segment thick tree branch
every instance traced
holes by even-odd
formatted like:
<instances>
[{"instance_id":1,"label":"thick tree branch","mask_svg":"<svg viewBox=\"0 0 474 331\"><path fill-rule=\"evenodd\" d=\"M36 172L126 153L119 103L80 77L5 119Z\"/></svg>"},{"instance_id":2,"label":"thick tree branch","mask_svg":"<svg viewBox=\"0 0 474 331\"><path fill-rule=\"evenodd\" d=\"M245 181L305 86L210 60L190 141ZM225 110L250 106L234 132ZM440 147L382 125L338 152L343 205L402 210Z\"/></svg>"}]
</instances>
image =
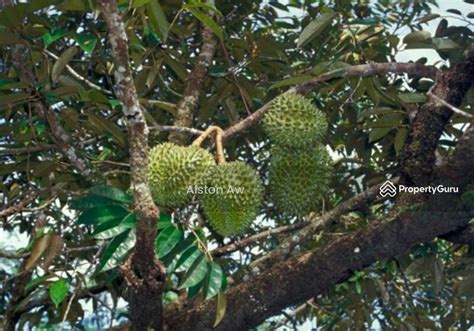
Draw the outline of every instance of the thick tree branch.
<instances>
[{"instance_id":1,"label":"thick tree branch","mask_svg":"<svg viewBox=\"0 0 474 331\"><path fill-rule=\"evenodd\" d=\"M429 77L435 79L439 72L435 67L427 66L415 63L371 63L369 64L355 65L339 69L322 74L310 81L291 88L284 93L293 93L306 95L322 83L336 78L345 77L366 77L378 75L384 75L390 73L403 74L407 74L420 77ZM228 128L224 131L223 138L227 139L249 128L261 120L266 112L270 109L271 101L269 101L259 109L241 121Z\"/></svg>"},{"instance_id":2,"label":"thick tree branch","mask_svg":"<svg viewBox=\"0 0 474 331\"><path fill-rule=\"evenodd\" d=\"M405 147L401 155L400 162L402 174L402 181L406 184L424 186L428 185L432 180L435 163L435 152L440 137L453 112L451 108L446 106L445 103L456 107L460 105L466 93L474 82L474 47L471 47L467 52L465 60L442 72L436 80L435 85L431 94L437 96L437 98L430 98L421 108L416 114L415 118L411 124ZM440 104L439 99L445 101Z\"/></svg>"},{"instance_id":3,"label":"thick tree branch","mask_svg":"<svg viewBox=\"0 0 474 331\"><path fill-rule=\"evenodd\" d=\"M195 61L193 68L186 79L183 95L181 99L177 104L177 112L174 121L174 126L183 127L192 127L193 117L199 103L199 95L203 87L206 76L210 67L211 67L217 43L214 33L209 27L204 26L202 32L202 45L201 50ZM169 136L169 141L182 145L188 142L189 137L185 131L172 131ZM209 0L206 2L210 5L214 5L214 0Z\"/></svg>"},{"instance_id":4,"label":"thick tree branch","mask_svg":"<svg viewBox=\"0 0 474 331\"><path fill-rule=\"evenodd\" d=\"M156 330L162 330L162 301L161 297L164 279L164 268L156 258L154 245L156 234L156 222L159 217L159 210L153 201L147 181L148 149L148 135L149 131L138 98L133 79L129 56L128 41L122 17L115 0L99 0L99 5L108 29L108 38L112 48L112 52L115 64L115 82L114 91L122 106L122 110L126 118L127 123L132 184L135 207L138 217L136 231L137 239L135 248L131 259L130 272L135 274L135 281L128 284L131 321L134 327L139 330L146 330L150 328Z\"/></svg>"}]
</instances>

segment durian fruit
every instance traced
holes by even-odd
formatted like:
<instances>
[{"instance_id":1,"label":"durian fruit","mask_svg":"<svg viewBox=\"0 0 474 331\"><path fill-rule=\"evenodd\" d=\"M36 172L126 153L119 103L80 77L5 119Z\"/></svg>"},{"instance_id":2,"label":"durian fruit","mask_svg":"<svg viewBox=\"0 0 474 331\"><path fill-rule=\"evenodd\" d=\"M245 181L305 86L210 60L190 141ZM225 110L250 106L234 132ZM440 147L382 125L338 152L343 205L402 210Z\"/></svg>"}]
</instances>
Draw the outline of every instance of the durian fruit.
<instances>
[{"instance_id":1,"label":"durian fruit","mask_svg":"<svg viewBox=\"0 0 474 331\"><path fill-rule=\"evenodd\" d=\"M296 151L292 151L274 145L271 150L271 154L269 172L269 190L270 198L279 213L289 216L305 216L309 213L318 209L321 203L321 199L328 189L332 170L329 153L321 144L303 153Z\"/></svg>"},{"instance_id":2,"label":"durian fruit","mask_svg":"<svg viewBox=\"0 0 474 331\"><path fill-rule=\"evenodd\" d=\"M182 207L189 203L192 199L194 192L192 188L200 184L203 177L210 166L215 165L214 159L211 153L197 146L180 146L170 143L164 143L154 147L149 153L148 176L148 180L153 198L156 204L160 206L173 208Z\"/></svg>"},{"instance_id":3,"label":"durian fruit","mask_svg":"<svg viewBox=\"0 0 474 331\"><path fill-rule=\"evenodd\" d=\"M282 147L302 149L313 146L321 141L327 130L328 124L325 115L311 103L311 101L303 96L292 93L286 93L279 96L272 101L271 107L262 120L263 129L271 140Z\"/></svg>"},{"instance_id":4,"label":"durian fruit","mask_svg":"<svg viewBox=\"0 0 474 331\"><path fill-rule=\"evenodd\" d=\"M263 185L256 171L250 166L241 161L232 161L234 162L224 163L211 167L206 175L205 186L205 191L200 197L201 205L205 215L209 221L212 228L218 233L225 236L242 233L258 215L263 202Z\"/></svg>"}]
</instances>

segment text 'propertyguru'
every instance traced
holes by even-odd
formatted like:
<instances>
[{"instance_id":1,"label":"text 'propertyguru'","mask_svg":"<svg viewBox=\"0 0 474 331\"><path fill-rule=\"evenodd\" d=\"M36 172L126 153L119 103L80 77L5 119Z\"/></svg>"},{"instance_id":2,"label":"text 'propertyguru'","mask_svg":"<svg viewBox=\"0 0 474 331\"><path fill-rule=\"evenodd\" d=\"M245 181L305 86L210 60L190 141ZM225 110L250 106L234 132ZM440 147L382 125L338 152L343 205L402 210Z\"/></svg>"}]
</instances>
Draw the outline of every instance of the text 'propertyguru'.
<instances>
[{"instance_id":1,"label":"text 'propertyguru'","mask_svg":"<svg viewBox=\"0 0 474 331\"><path fill-rule=\"evenodd\" d=\"M436 194L441 193L458 193L458 187L450 187L442 185L435 186L417 187L408 186L402 185L398 185L398 190L399 194L404 192L413 194L424 193Z\"/></svg>"}]
</instances>

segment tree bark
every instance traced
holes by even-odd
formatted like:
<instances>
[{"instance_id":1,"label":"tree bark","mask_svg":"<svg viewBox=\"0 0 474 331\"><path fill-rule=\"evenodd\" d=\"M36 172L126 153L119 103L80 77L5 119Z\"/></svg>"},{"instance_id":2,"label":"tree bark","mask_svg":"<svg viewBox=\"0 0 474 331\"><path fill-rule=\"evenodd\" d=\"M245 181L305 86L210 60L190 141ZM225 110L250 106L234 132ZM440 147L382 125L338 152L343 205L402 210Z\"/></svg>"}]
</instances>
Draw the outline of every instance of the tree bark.
<instances>
[{"instance_id":1,"label":"tree bark","mask_svg":"<svg viewBox=\"0 0 474 331\"><path fill-rule=\"evenodd\" d=\"M162 292L165 279L165 269L155 255L156 222L159 218L159 210L153 201L147 179L148 151L148 128L138 98L133 79L129 57L128 42L123 20L115 0L100 0L99 4L108 29L108 36L115 64L115 82L114 91L117 97L121 101L122 109L127 121L131 176L135 208L138 217L136 231L137 239L133 254L121 268L128 284L128 295L130 307L130 317L134 330L162 330L163 325L162 316Z\"/></svg>"}]
</instances>

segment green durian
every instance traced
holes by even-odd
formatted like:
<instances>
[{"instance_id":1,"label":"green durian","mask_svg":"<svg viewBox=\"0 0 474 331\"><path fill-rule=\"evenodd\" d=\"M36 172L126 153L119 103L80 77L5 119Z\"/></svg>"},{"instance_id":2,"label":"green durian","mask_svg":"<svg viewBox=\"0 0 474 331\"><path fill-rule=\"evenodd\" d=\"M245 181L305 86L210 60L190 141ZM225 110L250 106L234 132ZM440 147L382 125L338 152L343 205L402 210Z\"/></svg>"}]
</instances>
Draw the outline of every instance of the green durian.
<instances>
[{"instance_id":1,"label":"green durian","mask_svg":"<svg viewBox=\"0 0 474 331\"><path fill-rule=\"evenodd\" d=\"M272 146L269 171L269 189L270 199L279 213L289 216L304 216L313 211L317 210L321 203L321 199L328 190L332 171L329 153L322 145L316 145L318 146L304 152L298 151L292 151L275 146Z\"/></svg>"},{"instance_id":2,"label":"green durian","mask_svg":"<svg viewBox=\"0 0 474 331\"><path fill-rule=\"evenodd\" d=\"M206 191L200 196L201 206L211 226L215 231L223 236L242 233L258 215L263 202L263 184L256 171L250 166L240 161L236 161L217 165L211 167L206 175Z\"/></svg>"},{"instance_id":3,"label":"green durian","mask_svg":"<svg viewBox=\"0 0 474 331\"><path fill-rule=\"evenodd\" d=\"M174 208L182 207L191 202L193 195L191 188L200 184L202 179L209 167L215 165L214 159L211 153L197 146L180 146L170 143L164 143L154 147L149 153L148 176L148 180L153 198L156 204L160 206Z\"/></svg>"},{"instance_id":4,"label":"green durian","mask_svg":"<svg viewBox=\"0 0 474 331\"><path fill-rule=\"evenodd\" d=\"M328 123L324 114L312 104L310 100L300 95L292 93L286 93L279 96L272 101L271 107L262 120L263 129L272 141L283 147L292 148L306 148L314 145L320 143L326 132L328 127Z\"/></svg>"}]
</instances>

